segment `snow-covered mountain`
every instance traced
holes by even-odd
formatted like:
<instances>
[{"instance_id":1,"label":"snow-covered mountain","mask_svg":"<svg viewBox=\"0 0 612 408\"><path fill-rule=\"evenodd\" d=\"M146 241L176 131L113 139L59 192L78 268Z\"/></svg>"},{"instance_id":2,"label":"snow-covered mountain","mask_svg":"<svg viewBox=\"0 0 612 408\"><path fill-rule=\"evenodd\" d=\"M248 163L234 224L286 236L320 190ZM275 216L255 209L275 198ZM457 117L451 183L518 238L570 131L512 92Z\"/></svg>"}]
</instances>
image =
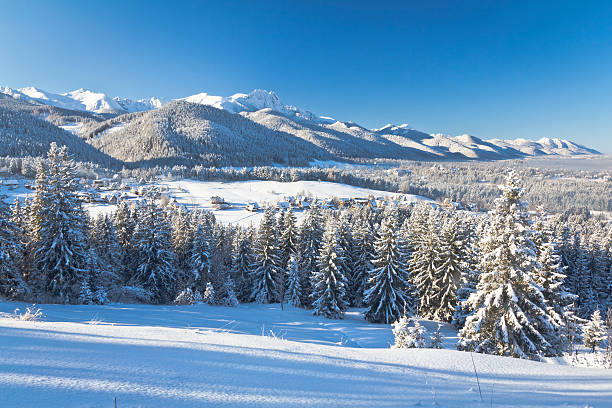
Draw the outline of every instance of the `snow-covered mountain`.
<instances>
[{"instance_id":1,"label":"snow-covered mountain","mask_svg":"<svg viewBox=\"0 0 612 408\"><path fill-rule=\"evenodd\" d=\"M128 113L151 110L161 107L164 103L158 98L142 99L136 101L117 97L111 98L103 93L96 92L82 88L60 94L51 93L32 86L23 88L15 89L4 87L0 87L0 92L21 100L32 103L38 103L71 110L86 111L97 113L108 113L115 114Z\"/></svg>"},{"instance_id":2,"label":"snow-covered mountain","mask_svg":"<svg viewBox=\"0 0 612 408\"><path fill-rule=\"evenodd\" d=\"M30 87L15 89L0 87L0 93L40 106L47 105L71 110L63 120L61 112L51 116L55 124L75 132L89 140L106 132L125 128L133 140L154 135L158 140L173 146L175 152L183 151L181 135L189 135L198 145L189 148L198 154L189 161L214 157L212 163L234 164L235 158L241 156L240 163L263 164L253 152L238 152L219 147L226 144L240 146L249 131L252 140L259 140L260 135L267 134L261 141L264 145L274 139L281 143L268 148L278 159L268 158L273 162L283 162L284 151L294 151L298 145L304 154L298 154L287 162L306 162L312 159L334 158L339 159L472 160L489 160L510 159L541 155L571 155L594 154L599 152L566 140L544 138L537 141L522 139L511 140L483 139L467 134L456 136L432 134L417 130L406 124L398 125L389 124L377 129L368 129L353 122L341 122L327 116L319 116L309 111L284 103L274 92L258 89L248 93L239 93L226 97L200 93L173 101L171 109L162 109L158 115L142 117L120 116L127 113L157 111L166 106L166 101L156 98L136 100L109 97L104 94L83 89L57 94ZM120 147L110 145L117 142L116 137L128 137L119 132L114 139L96 141L104 151L122 160L155 160L170 157L165 153L158 156L149 151L141 157L135 151L114 155ZM102 118L93 118L94 122L109 121L101 124L91 123L85 125L74 122L75 111L99 114ZM143 123L153 123L162 117L172 124L172 133L165 127L146 127ZM191 109L182 105L186 103L214 108L206 110ZM176 162L184 159L183 154L171 155ZM223 111L231 116L219 115L216 110ZM234 120L231 115L242 117Z\"/></svg>"},{"instance_id":3,"label":"snow-covered mountain","mask_svg":"<svg viewBox=\"0 0 612 408\"><path fill-rule=\"evenodd\" d=\"M234 113L249 112L255 112L264 109L270 109L288 116L300 118L308 120L315 120L319 118L311 112L297 108L297 107L284 104L274 92L257 89L248 94L238 93L228 97L215 96L205 93L201 93L180 99L189 102L212 106L221 109Z\"/></svg>"}]
</instances>

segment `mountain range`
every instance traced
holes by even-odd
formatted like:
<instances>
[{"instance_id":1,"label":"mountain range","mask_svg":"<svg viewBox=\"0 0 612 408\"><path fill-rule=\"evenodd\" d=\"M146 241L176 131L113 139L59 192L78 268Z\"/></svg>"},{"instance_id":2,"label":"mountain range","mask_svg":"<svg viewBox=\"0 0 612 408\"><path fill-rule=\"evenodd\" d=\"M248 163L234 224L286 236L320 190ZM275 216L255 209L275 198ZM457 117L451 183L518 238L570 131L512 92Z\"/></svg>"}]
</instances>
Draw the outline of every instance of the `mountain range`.
<instances>
[{"instance_id":1,"label":"mountain range","mask_svg":"<svg viewBox=\"0 0 612 408\"><path fill-rule=\"evenodd\" d=\"M10 111L20 115L20 124L26 114L48 122L100 151L105 162L110 157L126 165L142 166L161 165L247 166L276 164L293 165L306 165L314 160L333 160L344 161L389 159L412 160L489 160L510 159L542 155L559 155L564 156L594 154L598 152L567 140L545 138L535 141L523 139L508 140L492 139L484 140L468 134L453 136L423 132L406 125L387 125L377 129L368 129L353 122L343 122L283 103L274 92L260 90L223 97L201 93L171 101L155 98L135 100L116 97L111 98L103 93L80 89L59 94L47 92L34 87L15 89L0 86L0 107L7 122ZM27 150L25 141L18 150L23 155ZM0 128L11 129L9 124L0 122ZM39 153L40 146L32 150L32 155ZM17 140L15 135L5 140Z\"/></svg>"}]
</instances>

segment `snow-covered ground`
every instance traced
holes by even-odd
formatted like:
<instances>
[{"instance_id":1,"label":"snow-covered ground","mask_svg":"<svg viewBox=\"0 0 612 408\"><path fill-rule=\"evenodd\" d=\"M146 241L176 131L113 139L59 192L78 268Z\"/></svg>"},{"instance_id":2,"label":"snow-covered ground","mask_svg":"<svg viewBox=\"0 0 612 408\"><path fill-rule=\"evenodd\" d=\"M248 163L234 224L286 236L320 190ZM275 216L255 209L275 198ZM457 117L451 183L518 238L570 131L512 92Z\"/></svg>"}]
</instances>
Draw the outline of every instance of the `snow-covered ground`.
<instances>
[{"instance_id":1,"label":"snow-covered ground","mask_svg":"<svg viewBox=\"0 0 612 408\"><path fill-rule=\"evenodd\" d=\"M162 187L168 187L171 198L176 198L179 203L195 206L213 211L217 220L227 223L239 223L243 225L253 224L257 226L263 216L261 212L253 213L246 210L246 204L250 202L258 202L262 208L267 205L273 205L277 202L283 201L284 196L292 196L303 195L320 199L339 198L366 198L370 196L396 198L401 196L405 201L432 200L420 196L394 193L357 187L344 184L320 181L304 181L288 182L266 181L214 182L207 182L192 180L183 180L158 184ZM220 196L233 207L226 210L213 210L210 201L210 196ZM301 213L297 213L298 219Z\"/></svg>"},{"instance_id":2,"label":"snow-covered ground","mask_svg":"<svg viewBox=\"0 0 612 408\"><path fill-rule=\"evenodd\" d=\"M345 184L320 181L300 181L292 182L260 181L214 182L191 180L185 180L155 183L155 185L164 190L163 194L184 205L211 210L215 215L216 219L224 223L235 223L247 226L251 224L258 225L263 216L263 212L250 212L245 209L248 202L256 202L263 208L268 205L274 206L277 202L284 200L285 196L294 196L301 195L319 199L346 198L387 197L394 199L401 198L404 202L425 201L433 201L428 198L415 195L394 193L352 186ZM18 179L19 186L9 188L0 181L0 196L5 196L7 201L11 202L16 198L23 200L34 192L23 186L28 183L33 184L34 180ZM108 213L117 209L116 205L101 203L87 203L83 206L94 216L100 213ZM224 210L215 210L210 201L211 196L220 196L227 202L231 204L231 208ZM303 211L295 210L298 221L304 217ZM105 195L113 192L105 191Z\"/></svg>"},{"instance_id":3,"label":"snow-covered ground","mask_svg":"<svg viewBox=\"0 0 612 408\"><path fill-rule=\"evenodd\" d=\"M86 306L43 305L43 321L20 321L9 317L15 308L25 309L25 303L2 302L0 309L5 315L0 318L0 399L4 406L35 407L94 407L113 406L113 398L117 397L117 407L191 407L214 406L309 407L346 406L377 407L381 406L504 407L612 407L612 370L580 368L485 355L473 354L482 394L481 400L470 353L447 350L413 349L389 349L392 337L389 325L374 325L364 322L358 311L351 311L344 320L335 321L312 316L309 311L290 308L281 311L279 305L243 305L239 307L122 305ZM446 326L445 333L450 337L454 332ZM449 338L446 345L451 348L455 339Z\"/></svg>"}]
</instances>

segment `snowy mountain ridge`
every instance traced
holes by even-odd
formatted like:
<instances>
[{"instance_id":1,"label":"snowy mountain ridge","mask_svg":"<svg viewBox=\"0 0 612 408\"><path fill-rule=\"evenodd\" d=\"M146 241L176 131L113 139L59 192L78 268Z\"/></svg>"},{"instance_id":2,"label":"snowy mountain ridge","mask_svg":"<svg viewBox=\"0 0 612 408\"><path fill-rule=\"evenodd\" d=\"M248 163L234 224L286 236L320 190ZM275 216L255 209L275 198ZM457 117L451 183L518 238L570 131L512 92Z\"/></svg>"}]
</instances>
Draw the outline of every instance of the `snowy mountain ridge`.
<instances>
[{"instance_id":1,"label":"snowy mountain ridge","mask_svg":"<svg viewBox=\"0 0 612 408\"><path fill-rule=\"evenodd\" d=\"M152 97L148 99L133 100L116 97L110 98L103 93L96 92L82 88L60 94L48 92L32 86L16 89L0 86L0 92L27 102L48 105L71 110L84 111L96 113L111 113L116 114L129 113L152 110L161 107L164 103L161 99Z\"/></svg>"},{"instance_id":2,"label":"snowy mountain ridge","mask_svg":"<svg viewBox=\"0 0 612 408\"><path fill-rule=\"evenodd\" d=\"M311 141L315 140L318 146L329 150L333 140L356 140L355 135L359 139L376 143L375 147L364 146L361 150L370 151L375 155L379 154L377 148L383 145L386 152L379 157L413 159L505 159L541 155L558 155L565 156L600 153L570 141L556 138L543 138L537 141L522 139L509 140L495 139L481 139L468 134L455 136L422 132L407 124L395 125L389 124L377 129L366 129L353 122L341 122L327 116L319 116L309 111L284 103L275 92L255 88L251 93L237 93L227 97L213 95L203 92L175 100L214 107L232 114L238 114L274 130L280 130ZM104 94L81 88L60 94L51 93L31 86L17 89L0 86L0 93L31 103L47 105L78 111L118 115L128 113L153 111L166 105L168 101L157 98L135 100L117 97L111 98ZM349 153L343 146L335 146L332 153L350 157L371 157L369 155Z\"/></svg>"}]
</instances>

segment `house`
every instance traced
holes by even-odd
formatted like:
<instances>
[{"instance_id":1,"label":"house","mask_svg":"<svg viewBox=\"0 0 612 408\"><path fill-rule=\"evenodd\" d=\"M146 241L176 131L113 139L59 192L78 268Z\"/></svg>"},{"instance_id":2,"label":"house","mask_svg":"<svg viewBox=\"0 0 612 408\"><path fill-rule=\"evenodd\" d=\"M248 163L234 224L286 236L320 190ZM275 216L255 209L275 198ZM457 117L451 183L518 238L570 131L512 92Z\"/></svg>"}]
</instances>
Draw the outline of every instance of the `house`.
<instances>
[{"instance_id":1,"label":"house","mask_svg":"<svg viewBox=\"0 0 612 408\"><path fill-rule=\"evenodd\" d=\"M217 203L213 204L213 208L217 210L225 210L231 208L231 206L229 203L225 202L220 202L222 203Z\"/></svg>"},{"instance_id":2,"label":"house","mask_svg":"<svg viewBox=\"0 0 612 408\"><path fill-rule=\"evenodd\" d=\"M225 202L225 201L222 197L216 196L211 196L210 200L211 204L215 205L224 204Z\"/></svg>"},{"instance_id":3,"label":"house","mask_svg":"<svg viewBox=\"0 0 612 408\"><path fill-rule=\"evenodd\" d=\"M256 202L248 202L246 206L246 210L252 212L256 212L260 211L260 207L258 203Z\"/></svg>"},{"instance_id":4,"label":"house","mask_svg":"<svg viewBox=\"0 0 612 408\"><path fill-rule=\"evenodd\" d=\"M276 205L277 209L282 210L287 210L291 207L291 203L287 201L278 201Z\"/></svg>"}]
</instances>

